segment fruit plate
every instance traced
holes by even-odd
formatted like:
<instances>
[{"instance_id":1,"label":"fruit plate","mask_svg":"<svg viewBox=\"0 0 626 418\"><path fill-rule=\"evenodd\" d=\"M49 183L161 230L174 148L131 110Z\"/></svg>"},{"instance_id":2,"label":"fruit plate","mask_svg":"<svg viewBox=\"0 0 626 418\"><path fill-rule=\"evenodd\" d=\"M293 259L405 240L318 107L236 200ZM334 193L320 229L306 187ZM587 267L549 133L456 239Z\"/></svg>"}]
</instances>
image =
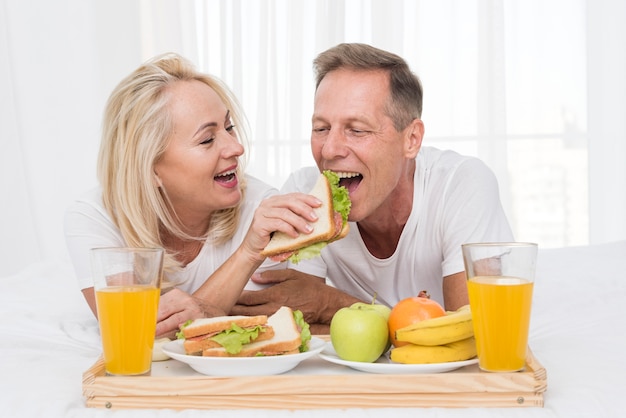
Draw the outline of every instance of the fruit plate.
<instances>
[{"instance_id":1,"label":"fruit plate","mask_svg":"<svg viewBox=\"0 0 626 418\"><path fill-rule=\"evenodd\" d=\"M376 362L370 363L349 361L339 358L333 347L331 342L327 342L319 356L323 359L329 362L349 367L353 369L368 373L389 374L417 374L442 373L458 369L465 366L478 363L478 358L461 361L441 363L423 364L402 364L391 361L387 353L383 354Z\"/></svg>"},{"instance_id":2,"label":"fruit plate","mask_svg":"<svg viewBox=\"0 0 626 418\"><path fill-rule=\"evenodd\" d=\"M316 337L312 337L309 346L309 350L303 353L274 356L252 357L207 357L188 355L185 352L182 344L183 340L177 340L166 343L163 347L163 352L174 359L187 364L193 369L199 373L211 376L255 376L274 375L284 373L293 369L301 362L306 359L314 356L321 352L324 348L325 344L324 340Z\"/></svg>"}]
</instances>

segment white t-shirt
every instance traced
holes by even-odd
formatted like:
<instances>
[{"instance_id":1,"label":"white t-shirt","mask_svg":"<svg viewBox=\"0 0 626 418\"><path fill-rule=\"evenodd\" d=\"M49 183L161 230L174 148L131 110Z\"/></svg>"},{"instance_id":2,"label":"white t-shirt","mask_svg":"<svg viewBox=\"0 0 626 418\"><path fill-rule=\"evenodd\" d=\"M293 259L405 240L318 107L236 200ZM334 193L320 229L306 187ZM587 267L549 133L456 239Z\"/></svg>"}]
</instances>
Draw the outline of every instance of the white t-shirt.
<instances>
[{"instance_id":1,"label":"white t-shirt","mask_svg":"<svg viewBox=\"0 0 626 418\"><path fill-rule=\"evenodd\" d=\"M81 289L93 286L91 271L89 249L99 247L120 247L126 245L119 230L114 224L102 203L102 193L100 188L96 188L74 202L67 210L65 216L65 235L70 257ZM181 290L191 293L198 289L212 273L230 257L240 245L251 223L255 210L263 199L277 193L276 189L251 176L246 176L247 182L246 192L241 208L240 223L233 237L225 243L219 246L214 246L206 241L197 257L181 270L167 278L181 284L176 286ZM280 264L267 259L258 270L260 271L286 267L284 262ZM250 287L255 288L254 284L250 282Z\"/></svg>"},{"instance_id":2,"label":"white t-shirt","mask_svg":"<svg viewBox=\"0 0 626 418\"><path fill-rule=\"evenodd\" d=\"M464 267L460 244L471 242L500 241L513 241L513 235L501 205L497 181L491 170L479 159L464 156L452 151L444 151L429 147L422 147L416 159L416 168L414 176L414 194L412 211L402 232L396 251L387 259L378 259L369 253L359 233L358 225L351 222L348 236L325 247L318 258L302 261L289 267L313 275L327 278L337 288L362 300L371 301L375 293L377 302L392 306L402 299L416 295L423 290L429 291L431 298L443 305L442 278L463 271ZM316 167L309 167L297 171L290 176L282 188L282 192L309 192L320 173Z\"/></svg>"}]
</instances>

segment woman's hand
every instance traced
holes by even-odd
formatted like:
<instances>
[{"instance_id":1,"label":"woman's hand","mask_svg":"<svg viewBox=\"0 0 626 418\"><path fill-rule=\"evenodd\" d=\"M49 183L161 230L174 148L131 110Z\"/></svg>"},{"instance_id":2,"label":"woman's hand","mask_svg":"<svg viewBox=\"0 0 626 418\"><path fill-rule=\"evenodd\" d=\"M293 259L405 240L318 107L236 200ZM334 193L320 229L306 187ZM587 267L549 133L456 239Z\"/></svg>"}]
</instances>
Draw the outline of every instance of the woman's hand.
<instances>
[{"instance_id":1,"label":"woman's hand","mask_svg":"<svg viewBox=\"0 0 626 418\"><path fill-rule=\"evenodd\" d=\"M201 299L192 296L181 290L175 288L161 295L159 304L157 317L156 338L168 337L172 339L176 338L175 334L179 331L179 327L187 321L205 317L223 316L227 314L223 311L215 306L208 305Z\"/></svg>"},{"instance_id":2,"label":"woman's hand","mask_svg":"<svg viewBox=\"0 0 626 418\"><path fill-rule=\"evenodd\" d=\"M300 233L310 233L313 229L311 224L317 220L314 209L321 205L321 201L313 196L301 193L280 194L264 199L256 210L251 224L241 247L250 259L257 262L265 259L259 254L267 245L273 232L280 231L294 238Z\"/></svg>"}]
</instances>

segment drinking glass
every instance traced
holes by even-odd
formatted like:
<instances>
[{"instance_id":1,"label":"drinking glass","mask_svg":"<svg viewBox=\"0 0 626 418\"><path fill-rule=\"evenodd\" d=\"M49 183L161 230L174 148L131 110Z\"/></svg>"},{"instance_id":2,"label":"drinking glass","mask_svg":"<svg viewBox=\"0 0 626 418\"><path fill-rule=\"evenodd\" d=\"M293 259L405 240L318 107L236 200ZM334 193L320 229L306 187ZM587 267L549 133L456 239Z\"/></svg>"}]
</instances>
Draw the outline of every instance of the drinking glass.
<instances>
[{"instance_id":1,"label":"drinking glass","mask_svg":"<svg viewBox=\"0 0 626 418\"><path fill-rule=\"evenodd\" d=\"M98 318L103 348L103 353L106 373L110 375L144 375L150 373L160 289L163 273L163 248L96 248L91 250L91 259Z\"/></svg>"},{"instance_id":2,"label":"drinking glass","mask_svg":"<svg viewBox=\"0 0 626 418\"><path fill-rule=\"evenodd\" d=\"M537 254L538 245L534 243L470 243L462 245L462 249L467 279L467 284L480 368L485 371L494 372L513 372L523 370L525 366Z\"/></svg>"}]
</instances>

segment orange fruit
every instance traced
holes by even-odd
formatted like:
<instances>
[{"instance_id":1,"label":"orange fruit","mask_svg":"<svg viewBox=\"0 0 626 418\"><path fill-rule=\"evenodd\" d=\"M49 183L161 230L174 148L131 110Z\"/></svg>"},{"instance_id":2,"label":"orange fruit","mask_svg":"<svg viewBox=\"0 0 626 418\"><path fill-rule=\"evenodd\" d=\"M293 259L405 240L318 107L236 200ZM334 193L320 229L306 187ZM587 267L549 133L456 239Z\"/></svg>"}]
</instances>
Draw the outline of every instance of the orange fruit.
<instances>
[{"instance_id":1,"label":"orange fruit","mask_svg":"<svg viewBox=\"0 0 626 418\"><path fill-rule=\"evenodd\" d=\"M445 315L445 311L439 303L424 296L416 296L406 298L397 303L392 309L388 321L391 342L396 348L408 344L408 342L395 341L395 332L399 329L421 321L426 319L439 317Z\"/></svg>"}]
</instances>

